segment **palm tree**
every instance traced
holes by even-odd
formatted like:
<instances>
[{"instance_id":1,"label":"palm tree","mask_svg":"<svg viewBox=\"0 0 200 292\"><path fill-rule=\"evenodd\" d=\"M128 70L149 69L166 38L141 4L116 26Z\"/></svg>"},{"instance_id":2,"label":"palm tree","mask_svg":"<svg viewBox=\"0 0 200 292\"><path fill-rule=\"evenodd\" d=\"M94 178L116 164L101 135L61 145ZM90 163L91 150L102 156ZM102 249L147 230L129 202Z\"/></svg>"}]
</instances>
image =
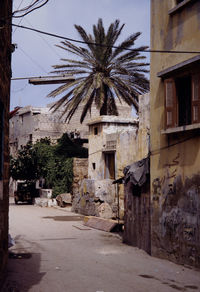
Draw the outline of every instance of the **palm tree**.
<instances>
[{"instance_id":1,"label":"palm tree","mask_svg":"<svg viewBox=\"0 0 200 292\"><path fill-rule=\"evenodd\" d=\"M144 50L148 47L141 47L134 50L130 50L141 33L139 32L132 34L118 46L114 46L125 24L121 25L119 19L110 25L106 34L104 29L102 19L98 19L98 24L93 26L93 35L87 33L81 26L75 25L76 29L80 35L84 43L84 47L79 47L66 40L61 42L61 45L56 45L68 52L72 53L78 57L76 60L68 59L60 59L66 63L59 65L54 65L54 73L65 75L73 75L75 80L70 80L50 93L48 97L55 97L65 92L64 96L53 105L54 111L63 106L67 121L71 121L70 120L81 102L84 104L80 122L82 123L88 111L94 102L101 115L118 115L116 103L116 97L121 102L123 101L129 105L133 105L137 112L138 108L138 95L149 91L149 83L144 74L148 71L144 68L150 64L139 62L138 61L146 57L140 55L139 50Z\"/></svg>"}]
</instances>

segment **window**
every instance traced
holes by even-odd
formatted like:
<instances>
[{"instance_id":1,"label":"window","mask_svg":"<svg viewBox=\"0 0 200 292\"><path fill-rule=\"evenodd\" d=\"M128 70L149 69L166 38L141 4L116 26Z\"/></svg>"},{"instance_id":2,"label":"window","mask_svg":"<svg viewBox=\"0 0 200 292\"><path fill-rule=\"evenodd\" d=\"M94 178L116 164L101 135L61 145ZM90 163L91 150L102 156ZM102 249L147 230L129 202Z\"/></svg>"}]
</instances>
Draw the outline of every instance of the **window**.
<instances>
[{"instance_id":1,"label":"window","mask_svg":"<svg viewBox=\"0 0 200 292\"><path fill-rule=\"evenodd\" d=\"M3 125L3 122L4 108L3 104L0 100L0 180L2 179L3 173L3 127L4 129Z\"/></svg>"},{"instance_id":2,"label":"window","mask_svg":"<svg viewBox=\"0 0 200 292\"><path fill-rule=\"evenodd\" d=\"M105 176L104 174L105 179L115 179L115 153L113 152L109 153L105 153L104 156L105 154Z\"/></svg>"},{"instance_id":3,"label":"window","mask_svg":"<svg viewBox=\"0 0 200 292\"><path fill-rule=\"evenodd\" d=\"M165 79L164 84L165 82L165 98L166 120L166 128L178 127L192 124L196 123L200 123L200 73L196 73L192 74L187 72L185 75L179 76L173 78Z\"/></svg>"},{"instance_id":4,"label":"window","mask_svg":"<svg viewBox=\"0 0 200 292\"><path fill-rule=\"evenodd\" d=\"M94 135L98 135L98 127L94 127Z\"/></svg>"}]
</instances>

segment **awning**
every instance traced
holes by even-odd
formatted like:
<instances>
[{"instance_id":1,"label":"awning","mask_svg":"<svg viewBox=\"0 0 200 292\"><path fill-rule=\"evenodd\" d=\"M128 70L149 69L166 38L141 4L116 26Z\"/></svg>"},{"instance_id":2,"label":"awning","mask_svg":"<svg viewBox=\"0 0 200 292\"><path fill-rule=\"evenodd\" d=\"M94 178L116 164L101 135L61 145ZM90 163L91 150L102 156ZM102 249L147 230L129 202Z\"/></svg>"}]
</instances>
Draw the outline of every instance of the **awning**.
<instances>
[{"instance_id":1,"label":"awning","mask_svg":"<svg viewBox=\"0 0 200 292\"><path fill-rule=\"evenodd\" d=\"M135 185L141 186L145 183L147 179L147 175L149 174L149 161L150 161L149 157L147 157L132 164L124 168L124 180L125 184L129 181Z\"/></svg>"},{"instance_id":2,"label":"awning","mask_svg":"<svg viewBox=\"0 0 200 292\"><path fill-rule=\"evenodd\" d=\"M195 64L200 64L200 55L198 55L194 57L186 60L175 65L167 68L157 73L157 77L166 78L170 77L173 74L178 73L178 72L183 70L188 69L192 66L197 65Z\"/></svg>"},{"instance_id":3,"label":"awning","mask_svg":"<svg viewBox=\"0 0 200 292\"><path fill-rule=\"evenodd\" d=\"M115 183L121 184L125 184L129 181L130 181L135 185L141 186L146 182L147 178L147 176L150 172L150 166L149 168L150 162L150 158L148 157L146 158L145 158L125 167L123 171L124 172L124 176L114 181L113 180L113 184L117 184Z\"/></svg>"}]
</instances>

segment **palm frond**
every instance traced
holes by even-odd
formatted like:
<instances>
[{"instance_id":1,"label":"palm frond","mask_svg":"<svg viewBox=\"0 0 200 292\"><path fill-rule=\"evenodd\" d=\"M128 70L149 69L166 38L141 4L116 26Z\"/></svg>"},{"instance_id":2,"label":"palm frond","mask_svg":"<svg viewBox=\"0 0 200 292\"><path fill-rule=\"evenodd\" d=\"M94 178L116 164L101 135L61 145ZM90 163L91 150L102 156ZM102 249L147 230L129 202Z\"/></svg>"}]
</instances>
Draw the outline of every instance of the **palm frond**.
<instances>
[{"instance_id":1,"label":"palm frond","mask_svg":"<svg viewBox=\"0 0 200 292\"><path fill-rule=\"evenodd\" d=\"M118 44L118 48L115 49L112 56L112 60L114 58L126 49L129 48L134 45L135 40L141 35L141 32L136 32L138 33L135 33L130 36L124 41L119 45Z\"/></svg>"},{"instance_id":2,"label":"palm frond","mask_svg":"<svg viewBox=\"0 0 200 292\"><path fill-rule=\"evenodd\" d=\"M138 109L138 95L149 91L149 82L145 76L148 71L146 67L150 65L145 62L140 62L146 57L141 55L140 50L145 50L147 46L142 46L127 52L124 48L132 48L140 34L139 32L133 34L126 39L115 49L112 48L118 39L125 24L120 25L120 21L116 20L110 25L105 33L102 19L98 19L97 25L93 25L93 33L89 35L81 25L74 25L81 38L87 45L77 46L66 40L61 42L57 47L63 49L68 53L75 55L75 59L61 58L62 64L53 65L54 71L52 72L61 75L74 75L75 81L69 81L52 91L48 96L53 97L67 92L62 98L51 107L55 111L62 107L63 109L63 114L69 122L81 102L84 105L80 120L82 123L93 103L102 114L111 114L118 115L118 110L116 104L117 97L122 104L122 100L129 105Z\"/></svg>"},{"instance_id":3,"label":"palm frond","mask_svg":"<svg viewBox=\"0 0 200 292\"><path fill-rule=\"evenodd\" d=\"M119 56L118 57L116 60L116 62L125 62L135 60L136 56L139 56L140 52L138 51L142 50L145 50L149 47L145 46L141 46L143 47L140 47L132 51Z\"/></svg>"},{"instance_id":4,"label":"palm frond","mask_svg":"<svg viewBox=\"0 0 200 292\"><path fill-rule=\"evenodd\" d=\"M86 42L86 43L90 49L93 54L95 46L95 45L92 44L92 40L91 37L89 37L84 29L79 25L75 25L76 30L77 30L84 42Z\"/></svg>"},{"instance_id":5,"label":"palm frond","mask_svg":"<svg viewBox=\"0 0 200 292\"><path fill-rule=\"evenodd\" d=\"M75 81L70 81L68 82L63 85L62 85L48 94L47 97L54 97L60 94L65 91L69 88L72 87L78 83L79 83L82 78L78 78L80 79L76 79Z\"/></svg>"},{"instance_id":6,"label":"palm frond","mask_svg":"<svg viewBox=\"0 0 200 292\"><path fill-rule=\"evenodd\" d=\"M70 94L71 96L73 92L73 89L65 95L59 100L50 107L50 110L54 109L53 110L53 112L55 112L65 103L66 105L66 101L67 103L69 96L70 98Z\"/></svg>"}]
</instances>

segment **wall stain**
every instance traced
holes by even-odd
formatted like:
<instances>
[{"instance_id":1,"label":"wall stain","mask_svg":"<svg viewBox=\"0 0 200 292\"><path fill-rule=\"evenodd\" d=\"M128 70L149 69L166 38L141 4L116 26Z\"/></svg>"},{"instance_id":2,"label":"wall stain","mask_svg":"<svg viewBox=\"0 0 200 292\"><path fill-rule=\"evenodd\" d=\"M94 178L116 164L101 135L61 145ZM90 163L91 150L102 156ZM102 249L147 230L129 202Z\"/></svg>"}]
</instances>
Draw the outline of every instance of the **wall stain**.
<instances>
[{"instance_id":1,"label":"wall stain","mask_svg":"<svg viewBox=\"0 0 200 292\"><path fill-rule=\"evenodd\" d=\"M194 175L190 178L186 178L184 183L180 175L174 179L172 184L162 186L162 180L158 178L153 183L154 197L156 196L162 197L162 204L157 208L157 212L153 213L152 222L159 223L159 227L155 226L153 238L156 238L155 244L157 248L161 249L161 253L168 258L182 264L186 263L200 268L200 175ZM172 163L168 164L169 168L178 166L178 159L173 159Z\"/></svg>"}]
</instances>

